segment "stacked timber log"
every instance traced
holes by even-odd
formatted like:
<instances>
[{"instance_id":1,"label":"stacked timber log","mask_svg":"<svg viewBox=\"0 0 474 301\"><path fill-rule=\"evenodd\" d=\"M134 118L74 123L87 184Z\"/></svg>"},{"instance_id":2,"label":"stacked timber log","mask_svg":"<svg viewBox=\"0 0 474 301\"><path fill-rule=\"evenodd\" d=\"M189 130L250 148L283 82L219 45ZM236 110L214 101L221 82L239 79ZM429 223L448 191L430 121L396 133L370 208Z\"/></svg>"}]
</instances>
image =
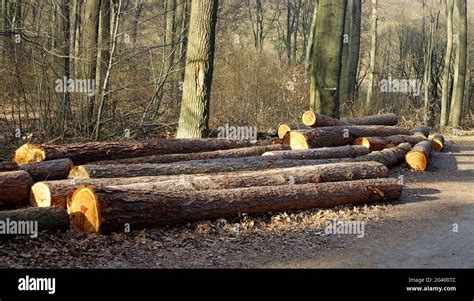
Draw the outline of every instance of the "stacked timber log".
<instances>
[{"instance_id":1,"label":"stacked timber log","mask_svg":"<svg viewBox=\"0 0 474 301\"><path fill-rule=\"evenodd\" d=\"M104 160L110 160L136 157L152 155L160 155L178 153L188 153L219 150L229 149L252 146L259 143L266 144L271 144L271 142L253 142L249 140L211 139L160 139L144 141L99 142L95 142L61 145L41 145L25 144L15 151L14 157L14 161L18 164L68 158L72 160L74 164L81 164Z\"/></svg>"},{"instance_id":2,"label":"stacked timber log","mask_svg":"<svg viewBox=\"0 0 474 301\"><path fill-rule=\"evenodd\" d=\"M396 200L401 196L402 186L397 179L388 178L388 169L406 161L409 168L422 171L428 167L431 150L441 151L444 146L444 137L436 134L429 139L429 128L423 126L407 129L397 126L398 118L395 114L388 114L341 120L310 111L303 113L302 122L309 128L303 129L301 124L281 124L278 129L279 140L252 141L220 139L160 139L140 141L93 142L59 145L44 145L26 144L17 149L11 162L0 162L0 209L9 209L24 205L29 198L30 208L0 211L0 218L41 220L43 230L67 229L70 221L79 230L97 233L106 233L123 230L124 224L129 224L136 229L225 217L237 217L240 213L259 214L288 210L303 210L311 208L325 208L344 205Z\"/></svg>"}]
</instances>

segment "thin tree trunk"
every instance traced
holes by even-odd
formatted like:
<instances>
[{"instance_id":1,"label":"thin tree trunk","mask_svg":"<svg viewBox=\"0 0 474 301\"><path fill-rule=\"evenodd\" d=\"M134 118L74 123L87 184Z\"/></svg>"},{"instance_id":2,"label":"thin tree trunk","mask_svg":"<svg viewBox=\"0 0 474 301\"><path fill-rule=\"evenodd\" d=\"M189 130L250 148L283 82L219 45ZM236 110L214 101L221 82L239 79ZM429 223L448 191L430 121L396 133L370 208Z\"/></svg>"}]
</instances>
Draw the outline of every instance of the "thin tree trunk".
<instances>
[{"instance_id":1,"label":"thin tree trunk","mask_svg":"<svg viewBox=\"0 0 474 301\"><path fill-rule=\"evenodd\" d=\"M374 82L375 72L377 41L377 25L378 21L377 4L377 0L372 0L372 9L371 40L370 62L369 71L369 80L367 94L366 104L366 108L370 108L372 100L373 86Z\"/></svg>"},{"instance_id":2,"label":"thin tree trunk","mask_svg":"<svg viewBox=\"0 0 474 301\"><path fill-rule=\"evenodd\" d=\"M458 44L456 60L456 70L453 91L449 122L451 127L459 128L464 97L466 82L467 58L467 6L465 0L456 0L456 5L459 13L458 34Z\"/></svg>"},{"instance_id":3,"label":"thin tree trunk","mask_svg":"<svg viewBox=\"0 0 474 301\"><path fill-rule=\"evenodd\" d=\"M203 137L208 133L209 111L209 105L213 72L215 41L215 31L217 20L217 14L218 0L192 1L187 53L184 87L177 136L179 138L196 138Z\"/></svg>"},{"instance_id":4,"label":"thin tree trunk","mask_svg":"<svg viewBox=\"0 0 474 301\"><path fill-rule=\"evenodd\" d=\"M359 60L360 42L361 11L361 1L357 0L349 0L347 10L345 32L348 36L347 43L344 44L342 72L341 75L341 94L340 98L344 101L352 100L353 98L356 82L358 64Z\"/></svg>"},{"instance_id":5,"label":"thin tree trunk","mask_svg":"<svg viewBox=\"0 0 474 301\"><path fill-rule=\"evenodd\" d=\"M445 57L444 61L444 65L442 81L442 95L441 108L440 127L446 127L448 120L448 116L449 90L449 85L450 69L452 52L453 40L453 18L454 4L454 0L446 0L446 13L447 39L447 44Z\"/></svg>"},{"instance_id":6,"label":"thin tree trunk","mask_svg":"<svg viewBox=\"0 0 474 301\"><path fill-rule=\"evenodd\" d=\"M434 20L430 18L430 25L428 46L426 48L425 56L424 79L424 123L427 125L433 125L433 117L431 113L431 106L432 108L430 93L431 78L432 66L432 59L434 44L433 38L434 36Z\"/></svg>"},{"instance_id":7,"label":"thin tree trunk","mask_svg":"<svg viewBox=\"0 0 474 301\"><path fill-rule=\"evenodd\" d=\"M310 75L311 67L311 63L313 55L316 25L317 15L318 4L318 0L315 1L313 14L311 26L308 41L305 57L305 72L308 77Z\"/></svg>"},{"instance_id":8,"label":"thin tree trunk","mask_svg":"<svg viewBox=\"0 0 474 301\"><path fill-rule=\"evenodd\" d=\"M85 1L84 29L84 47L85 59L83 72L85 76L84 78L90 80L96 80L96 70L98 49L97 48L100 5L100 1ZM95 94L91 93L86 96L88 97L86 116L85 124L87 133L91 130L91 126L95 104Z\"/></svg>"}]
</instances>

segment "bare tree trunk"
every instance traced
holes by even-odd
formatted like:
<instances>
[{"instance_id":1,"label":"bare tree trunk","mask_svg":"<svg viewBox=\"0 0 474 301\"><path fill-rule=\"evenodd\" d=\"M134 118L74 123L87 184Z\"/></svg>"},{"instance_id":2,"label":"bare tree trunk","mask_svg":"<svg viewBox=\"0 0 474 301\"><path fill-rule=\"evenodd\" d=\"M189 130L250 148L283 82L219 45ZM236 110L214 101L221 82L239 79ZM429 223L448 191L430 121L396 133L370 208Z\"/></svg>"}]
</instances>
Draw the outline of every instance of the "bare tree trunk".
<instances>
[{"instance_id":1,"label":"bare tree trunk","mask_svg":"<svg viewBox=\"0 0 474 301\"><path fill-rule=\"evenodd\" d=\"M467 6L465 0L456 0L456 5L459 13L458 36L458 44L456 60L456 72L453 86L452 102L451 104L449 122L451 127L459 128L464 97L466 82L467 58Z\"/></svg>"},{"instance_id":2,"label":"bare tree trunk","mask_svg":"<svg viewBox=\"0 0 474 301\"><path fill-rule=\"evenodd\" d=\"M447 30L447 44L444 65L442 83L442 95L441 108L440 127L446 127L448 120L448 116L449 90L449 85L450 69L452 52L453 40L453 18L454 4L454 0L446 0L446 14L447 24L446 22Z\"/></svg>"},{"instance_id":3,"label":"bare tree trunk","mask_svg":"<svg viewBox=\"0 0 474 301\"><path fill-rule=\"evenodd\" d=\"M217 16L218 0L192 1L186 64L184 87L177 136L179 138L197 138L205 136L208 132L209 112L209 105L213 72L215 41L215 31L217 20Z\"/></svg>"},{"instance_id":4,"label":"bare tree trunk","mask_svg":"<svg viewBox=\"0 0 474 301\"><path fill-rule=\"evenodd\" d=\"M360 43L361 10L361 1L357 0L348 0L346 22L345 29L346 27L345 33L347 36L347 43L344 43L343 54L343 61L341 77L341 95L340 97L343 101L352 100L356 83L357 71L359 59Z\"/></svg>"},{"instance_id":5,"label":"bare tree trunk","mask_svg":"<svg viewBox=\"0 0 474 301\"><path fill-rule=\"evenodd\" d=\"M341 71L342 35L343 37L345 12L347 0L332 1L328 0L320 0L318 7L314 54L312 70L310 97L310 109L318 112L322 114L338 118L339 114L339 86Z\"/></svg>"},{"instance_id":6,"label":"bare tree trunk","mask_svg":"<svg viewBox=\"0 0 474 301\"><path fill-rule=\"evenodd\" d=\"M86 1L85 4L84 25L83 29L84 33L84 47L85 59L83 73L86 79L95 81L96 77L96 70L98 49L97 48L100 5L100 1ZM95 104L95 93L89 93L88 96L86 119L86 131L89 133L91 129L91 124L92 122Z\"/></svg>"},{"instance_id":7,"label":"bare tree trunk","mask_svg":"<svg viewBox=\"0 0 474 301\"><path fill-rule=\"evenodd\" d=\"M95 138L97 141L100 135L101 119L104 110L104 106L108 98L107 93L109 73L111 67L110 63L111 53L111 9L110 0L101 0L99 30L98 45L99 49L98 54L98 60L96 74L96 81L98 88L98 99L99 103L95 127ZM114 21L118 22L118 17ZM119 5L121 4L121 0L119 0Z\"/></svg>"},{"instance_id":8,"label":"bare tree trunk","mask_svg":"<svg viewBox=\"0 0 474 301\"><path fill-rule=\"evenodd\" d=\"M314 42L316 26L317 14L318 4L318 0L316 0L316 1L314 5L314 9L310 31L305 55L305 73L308 77L310 75L311 67L311 61L313 56Z\"/></svg>"},{"instance_id":9,"label":"bare tree trunk","mask_svg":"<svg viewBox=\"0 0 474 301\"><path fill-rule=\"evenodd\" d=\"M429 39L428 44L425 51L425 55L424 78L424 123L427 125L433 125L433 117L431 113L432 103L431 104L430 93L431 78L432 68L432 62L433 48L434 41L433 43L434 29L434 21L431 15L430 18L430 22Z\"/></svg>"},{"instance_id":10,"label":"bare tree trunk","mask_svg":"<svg viewBox=\"0 0 474 301\"><path fill-rule=\"evenodd\" d=\"M370 57L369 76L369 80L367 94L366 104L366 108L370 107L372 100L373 87L375 74L376 55L377 43L377 25L378 21L377 4L377 0L372 0L372 13L371 36L371 46Z\"/></svg>"},{"instance_id":11,"label":"bare tree trunk","mask_svg":"<svg viewBox=\"0 0 474 301\"><path fill-rule=\"evenodd\" d=\"M287 10L287 21L286 39L287 59L287 64L290 65L291 63L291 34L293 29L292 28L291 16L292 14L291 4L290 0L286 0Z\"/></svg>"},{"instance_id":12,"label":"bare tree trunk","mask_svg":"<svg viewBox=\"0 0 474 301\"><path fill-rule=\"evenodd\" d=\"M136 43L138 32L138 25L142 10L143 10L143 0L135 0L134 2L135 12L132 26L132 30L131 39L134 46Z\"/></svg>"},{"instance_id":13,"label":"bare tree trunk","mask_svg":"<svg viewBox=\"0 0 474 301\"><path fill-rule=\"evenodd\" d=\"M293 19L293 27L292 25L293 33L293 44L292 51L293 61L296 65L297 61L298 39L298 33L299 23L301 8L301 0L298 0L297 5L296 3Z\"/></svg>"}]
</instances>

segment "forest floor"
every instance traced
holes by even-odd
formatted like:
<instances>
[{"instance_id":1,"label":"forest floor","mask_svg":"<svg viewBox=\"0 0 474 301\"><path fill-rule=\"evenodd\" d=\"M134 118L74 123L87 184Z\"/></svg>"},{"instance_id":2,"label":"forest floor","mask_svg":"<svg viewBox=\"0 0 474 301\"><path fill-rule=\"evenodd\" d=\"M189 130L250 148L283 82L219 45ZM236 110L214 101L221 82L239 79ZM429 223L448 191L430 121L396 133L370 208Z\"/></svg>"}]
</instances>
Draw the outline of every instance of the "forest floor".
<instances>
[{"instance_id":1,"label":"forest floor","mask_svg":"<svg viewBox=\"0 0 474 301\"><path fill-rule=\"evenodd\" d=\"M449 137L446 149L443 153L434 153L428 170L424 173L414 172L403 166L391 170L393 178L404 174L405 187L402 198L396 202L359 206L344 207L327 210L311 210L299 212L272 214L255 218L244 216L234 220L220 220L173 227L138 231L101 236L80 233L72 229L64 233L41 234L38 238L20 237L0 241L0 267L117 268L230 268L234 267L253 268L463 268L474 268L474 137ZM326 222L332 220L365 222L364 238L359 238L354 234L337 235L325 233Z\"/></svg>"}]
</instances>

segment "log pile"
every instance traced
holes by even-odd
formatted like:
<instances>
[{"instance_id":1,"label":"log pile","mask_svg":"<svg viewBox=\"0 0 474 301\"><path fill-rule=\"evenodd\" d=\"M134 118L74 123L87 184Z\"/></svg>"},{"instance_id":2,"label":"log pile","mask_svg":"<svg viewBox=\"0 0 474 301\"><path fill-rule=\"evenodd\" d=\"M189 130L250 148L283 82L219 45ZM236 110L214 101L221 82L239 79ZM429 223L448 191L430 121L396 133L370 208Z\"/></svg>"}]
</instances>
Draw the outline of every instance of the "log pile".
<instances>
[{"instance_id":1,"label":"log pile","mask_svg":"<svg viewBox=\"0 0 474 301\"><path fill-rule=\"evenodd\" d=\"M281 124L277 130L279 139L251 141L214 138L194 139L160 139L139 141L93 142L59 145L46 145L26 144L18 148L13 155L13 162L0 162L0 209L12 209L23 206L29 201L29 208L0 211L0 218L40 220L44 230L67 229L70 222L79 230L96 233L122 232L126 223L134 229L176 224L225 217L237 217L240 213L259 214L289 210L303 210L311 208L325 208L343 205L398 200L403 188L397 179L388 178L389 168L406 161L409 168L423 172L428 167L431 150L442 151L445 143L442 135L435 135L429 140L429 128L420 126L410 129L397 126L398 118L395 114L388 114L341 120L310 111L303 113L302 124Z\"/></svg>"}]
</instances>

